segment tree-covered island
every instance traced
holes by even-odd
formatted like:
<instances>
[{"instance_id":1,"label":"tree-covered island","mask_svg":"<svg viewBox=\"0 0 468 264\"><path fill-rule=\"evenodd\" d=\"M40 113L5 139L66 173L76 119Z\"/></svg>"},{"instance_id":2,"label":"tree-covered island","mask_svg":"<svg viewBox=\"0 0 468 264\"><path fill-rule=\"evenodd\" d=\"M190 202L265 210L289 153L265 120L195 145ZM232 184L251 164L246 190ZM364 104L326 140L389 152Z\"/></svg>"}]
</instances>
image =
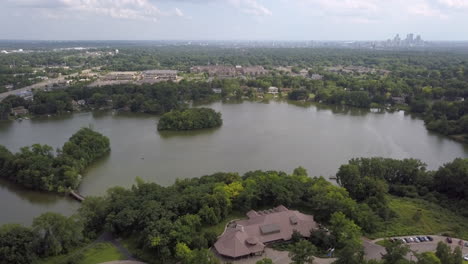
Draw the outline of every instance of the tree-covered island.
<instances>
[{"instance_id":1,"label":"tree-covered island","mask_svg":"<svg viewBox=\"0 0 468 264\"><path fill-rule=\"evenodd\" d=\"M58 148L55 155L52 147L47 145L35 144L29 147L22 147L18 153L13 154L6 148L0 145L0 177L11 181L30 189L55 192L66 192L71 189L75 189L80 183L82 179L81 173L92 163L110 151L110 143L108 138L88 128L82 128L77 132L65 143L61 149Z\"/></svg>"},{"instance_id":2,"label":"tree-covered island","mask_svg":"<svg viewBox=\"0 0 468 264\"><path fill-rule=\"evenodd\" d=\"M159 121L157 126L159 131L166 130L192 130L218 127L222 125L221 113L217 112L212 109L208 108L191 108L180 111L176 110L172 111L162 115Z\"/></svg>"}]
</instances>

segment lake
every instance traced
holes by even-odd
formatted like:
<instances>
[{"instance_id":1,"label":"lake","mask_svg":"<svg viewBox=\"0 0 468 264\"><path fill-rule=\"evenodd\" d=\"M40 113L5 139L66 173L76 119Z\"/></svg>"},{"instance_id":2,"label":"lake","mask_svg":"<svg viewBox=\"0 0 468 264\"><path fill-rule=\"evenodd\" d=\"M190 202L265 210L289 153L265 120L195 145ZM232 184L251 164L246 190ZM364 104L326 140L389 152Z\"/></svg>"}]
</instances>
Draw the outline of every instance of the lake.
<instances>
[{"instance_id":1,"label":"lake","mask_svg":"<svg viewBox=\"0 0 468 264\"><path fill-rule=\"evenodd\" d=\"M87 170L79 191L84 195L103 195L108 188L115 186L131 187L137 177L163 185L170 185L178 178L196 177L221 171L243 173L250 170L282 170L288 172L299 166L305 167L311 176L329 176L335 174L339 166L354 157L365 157L378 156L403 159L412 157L420 159L433 169L457 157L468 157L468 147L452 140L427 131L422 120L400 112L376 112L360 109L314 105L300 106L284 102L265 103L246 102L242 103L214 103L208 106L222 112L224 124L221 128L190 132L169 132L159 133L156 128L158 117L144 114L105 112L81 113L38 119L0 123L0 143L17 152L20 147L38 143L59 147L81 127L91 127L110 138L112 150L110 154L96 163ZM46 211L52 211L69 215L75 212L79 204L71 198L25 190L11 183L0 181L0 224L11 222L30 224L33 218Z\"/></svg>"}]
</instances>

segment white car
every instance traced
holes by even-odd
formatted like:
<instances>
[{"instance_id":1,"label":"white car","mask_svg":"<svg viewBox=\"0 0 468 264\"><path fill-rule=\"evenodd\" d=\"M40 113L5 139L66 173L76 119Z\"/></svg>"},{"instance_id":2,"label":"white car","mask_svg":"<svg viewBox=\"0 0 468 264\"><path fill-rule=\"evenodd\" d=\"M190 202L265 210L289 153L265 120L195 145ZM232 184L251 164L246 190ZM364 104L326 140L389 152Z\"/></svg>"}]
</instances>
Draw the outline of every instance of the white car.
<instances>
[{"instance_id":1,"label":"white car","mask_svg":"<svg viewBox=\"0 0 468 264\"><path fill-rule=\"evenodd\" d=\"M464 256L463 259L467 261L468 261L468 254Z\"/></svg>"}]
</instances>

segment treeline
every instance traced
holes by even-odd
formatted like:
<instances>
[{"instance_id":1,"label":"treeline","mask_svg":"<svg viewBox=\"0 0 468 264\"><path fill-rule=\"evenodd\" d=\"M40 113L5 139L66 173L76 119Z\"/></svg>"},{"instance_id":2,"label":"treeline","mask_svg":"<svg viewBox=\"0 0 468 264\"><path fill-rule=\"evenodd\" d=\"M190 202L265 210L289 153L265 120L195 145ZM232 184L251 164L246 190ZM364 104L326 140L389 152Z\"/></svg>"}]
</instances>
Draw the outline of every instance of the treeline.
<instances>
[{"instance_id":1,"label":"treeline","mask_svg":"<svg viewBox=\"0 0 468 264\"><path fill-rule=\"evenodd\" d=\"M391 217L391 213L388 208L386 194L390 194L402 197L419 197L432 202L441 204L456 211L465 216L468 216L468 159L463 159L459 158L442 166L437 171L428 171L425 164L418 160L412 159L397 160L382 158L361 158L349 160L349 164L340 166L337 176L337 182L347 190L352 198L359 202L364 202L383 218Z\"/></svg>"},{"instance_id":2,"label":"treeline","mask_svg":"<svg viewBox=\"0 0 468 264\"><path fill-rule=\"evenodd\" d=\"M82 179L81 173L93 162L106 154L110 151L110 144L108 138L88 128L82 128L76 133L65 143L61 149L57 149L55 155L52 147L45 145L35 144L29 147L22 147L19 152L14 154L4 147L0 146L0 172L1 177L21 185L29 189L56 192L66 192L77 187L80 183Z\"/></svg>"},{"instance_id":3,"label":"treeline","mask_svg":"<svg viewBox=\"0 0 468 264\"><path fill-rule=\"evenodd\" d=\"M422 102L417 102L414 104L424 104L424 108L426 109L424 118L427 129L446 135L468 134L468 101L458 102L454 102L440 101L436 102L429 106ZM420 105L417 106L421 107Z\"/></svg>"},{"instance_id":4,"label":"treeline","mask_svg":"<svg viewBox=\"0 0 468 264\"><path fill-rule=\"evenodd\" d=\"M26 227L16 224L6 224L0 227L0 264L7 264L15 263L20 264L33 264L38 263L39 259L68 253L78 246L82 245L87 241L83 229L83 223L78 217L67 217L54 213L45 213L40 216L35 218L31 227ZM76 263L81 258L80 253L64 261L63 263Z\"/></svg>"},{"instance_id":5,"label":"treeline","mask_svg":"<svg viewBox=\"0 0 468 264\"><path fill-rule=\"evenodd\" d=\"M161 114L176 109L180 109L185 107L187 101L204 102L212 101L216 97L213 92L210 84L202 82L186 82L183 81L179 83L165 82L152 85L136 85L130 84L99 87L71 87L63 90L47 91L41 91L34 93L34 101L27 101L16 96L10 96L4 99L0 104L0 118L7 119L13 107L24 106L31 113L36 115L53 114L58 114L74 110L72 101L84 100L87 108L122 109L134 112L142 112L154 114Z\"/></svg>"},{"instance_id":6,"label":"treeline","mask_svg":"<svg viewBox=\"0 0 468 264\"><path fill-rule=\"evenodd\" d=\"M207 128L212 128L221 126L222 122L221 113L217 112L212 109L208 108L191 108L183 110L174 110L170 112L163 114L159 120L157 126L158 130L191 130Z\"/></svg>"}]
</instances>

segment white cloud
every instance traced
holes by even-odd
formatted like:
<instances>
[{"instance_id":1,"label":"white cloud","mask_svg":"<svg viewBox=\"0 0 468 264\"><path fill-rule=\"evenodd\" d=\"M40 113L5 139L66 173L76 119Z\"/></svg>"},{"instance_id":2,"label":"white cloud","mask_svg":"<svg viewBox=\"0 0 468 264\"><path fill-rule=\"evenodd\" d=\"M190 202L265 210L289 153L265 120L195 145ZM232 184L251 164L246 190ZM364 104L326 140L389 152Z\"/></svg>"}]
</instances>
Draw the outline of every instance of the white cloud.
<instances>
[{"instance_id":1,"label":"white cloud","mask_svg":"<svg viewBox=\"0 0 468 264\"><path fill-rule=\"evenodd\" d=\"M350 15L366 13L371 14L377 12L380 8L379 1L375 0L297 0L300 4L305 5L319 9L328 13L332 13L346 15Z\"/></svg>"},{"instance_id":2,"label":"white cloud","mask_svg":"<svg viewBox=\"0 0 468 264\"><path fill-rule=\"evenodd\" d=\"M328 17L338 21L345 21L353 23L362 23L392 21L403 19L409 16L413 19L428 17L441 19L445 20L451 17L452 12L463 10L463 8L468 8L468 0L389 0L385 1L377 0L294 0L313 14L319 14L325 17Z\"/></svg>"},{"instance_id":3,"label":"white cloud","mask_svg":"<svg viewBox=\"0 0 468 264\"><path fill-rule=\"evenodd\" d=\"M468 0L438 0L438 4L439 3L444 6L450 8L468 8Z\"/></svg>"},{"instance_id":4,"label":"white cloud","mask_svg":"<svg viewBox=\"0 0 468 264\"><path fill-rule=\"evenodd\" d=\"M242 12L256 16L271 16L272 12L267 8L255 0L227 0L230 4L241 10Z\"/></svg>"},{"instance_id":5,"label":"white cloud","mask_svg":"<svg viewBox=\"0 0 468 264\"><path fill-rule=\"evenodd\" d=\"M142 20L157 21L160 17L167 16L184 16L183 12L177 7L174 12L163 12L148 0L15 0L6 0L15 6L29 8L35 8L43 10L50 17L55 14L58 16L62 16L64 12L69 12L70 15L91 14L112 17L112 18Z\"/></svg>"},{"instance_id":6,"label":"white cloud","mask_svg":"<svg viewBox=\"0 0 468 264\"><path fill-rule=\"evenodd\" d=\"M428 2L424 1L420 1L410 6L409 6L407 10L409 14L413 15L417 15L425 17L431 17L443 19L447 19L449 17L440 10L430 5Z\"/></svg>"},{"instance_id":7,"label":"white cloud","mask_svg":"<svg viewBox=\"0 0 468 264\"><path fill-rule=\"evenodd\" d=\"M184 16L184 14L179 8L175 8L174 14L177 16L182 17Z\"/></svg>"}]
</instances>

